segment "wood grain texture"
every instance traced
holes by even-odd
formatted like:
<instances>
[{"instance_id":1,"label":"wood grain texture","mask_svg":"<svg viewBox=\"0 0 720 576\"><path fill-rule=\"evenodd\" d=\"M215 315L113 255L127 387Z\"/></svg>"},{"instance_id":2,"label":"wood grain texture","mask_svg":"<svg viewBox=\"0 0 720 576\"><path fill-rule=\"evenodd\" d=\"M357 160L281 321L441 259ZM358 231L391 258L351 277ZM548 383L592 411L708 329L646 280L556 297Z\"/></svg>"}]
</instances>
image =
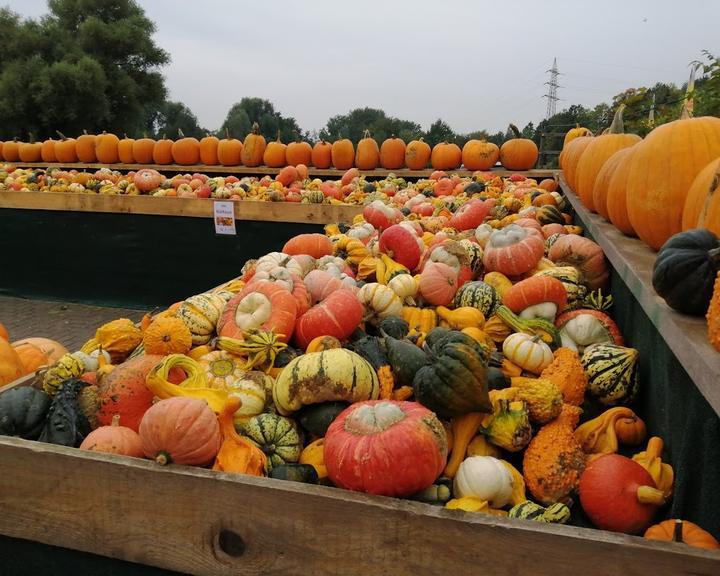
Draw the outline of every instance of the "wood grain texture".
<instances>
[{"instance_id":1,"label":"wood grain texture","mask_svg":"<svg viewBox=\"0 0 720 576\"><path fill-rule=\"evenodd\" d=\"M255 175L274 175L279 173L281 169L264 166L255 167L235 166L219 166L197 165L192 166L170 165L107 164L93 163L89 164L79 163L72 164L24 163L15 163L14 166L22 168L62 168L82 170L90 169L95 170L103 168L121 171L138 170L144 168L154 169L162 172L201 173ZM429 176L434 170L416 170L400 169L396 170L374 169L376 170L359 171L369 179L381 179L392 173L399 177L410 178L424 178ZM531 178L552 178L557 171L540 169L519 172L511 171L498 167L492 171L502 176L518 173ZM328 169L317 169L309 166L309 176L340 178L346 170ZM470 176L474 172L460 169L452 172L462 176Z\"/></svg>"},{"instance_id":2,"label":"wood grain texture","mask_svg":"<svg viewBox=\"0 0 720 576\"><path fill-rule=\"evenodd\" d=\"M90 212L118 213L213 218L213 200L140 196L129 196L86 194L1 191L0 196L0 208ZM347 205L285 203L245 201L237 201L235 205L235 219L240 220L320 224L343 222L349 222L358 214L362 213L363 206Z\"/></svg>"},{"instance_id":3,"label":"wood grain texture","mask_svg":"<svg viewBox=\"0 0 720 576\"><path fill-rule=\"evenodd\" d=\"M652 287L652 276L656 253L640 240L626 236L599 215L590 213L561 175L561 187L583 225L602 248L609 262L628 287L680 363L716 413L720 414L720 354L708 343L707 326L705 319L681 314L671 309Z\"/></svg>"},{"instance_id":4,"label":"wood grain texture","mask_svg":"<svg viewBox=\"0 0 720 576\"><path fill-rule=\"evenodd\" d=\"M474 574L481 565L483 574L552 576L581 573L585 576L646 575L651 565L654 576L713 575L720 573L720 554L671 543L662 543L600 531L535 523L446 510L414 502L358 494L337 489L173 466L163 468L150 461L80 451L0 436L0 458L4 471L3 488L0 492L0 534L17 537L199 575L255 574L302 575L373 574L406 575Z\"/></svg>"}]
</instances>

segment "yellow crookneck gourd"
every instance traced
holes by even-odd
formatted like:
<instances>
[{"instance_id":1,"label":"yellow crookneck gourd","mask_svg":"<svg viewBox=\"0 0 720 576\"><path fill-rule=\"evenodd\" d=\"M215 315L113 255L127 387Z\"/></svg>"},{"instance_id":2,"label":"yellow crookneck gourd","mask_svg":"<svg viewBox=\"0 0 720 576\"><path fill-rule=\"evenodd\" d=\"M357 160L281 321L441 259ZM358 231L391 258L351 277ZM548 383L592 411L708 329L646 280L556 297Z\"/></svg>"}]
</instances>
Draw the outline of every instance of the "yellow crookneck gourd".
<instances>
[{"instance_id":1,"label":"yellow crookneck gourd","mask_svg":"<svg viewBox=\"0 0 720 576\"><path fill-rule=\"evenodd\" d=\"M485 318L483 314L479 309L472 307L461 307L451 310L443 306L439 306L435 309L439 320L440 326L456 330L461 330L465 328L473 328L482 329L485 323Z\"/></svg>"},{"instance_id":2,"label":"yellow crookneck gourd","mask_svg":"<svg viewBox=\"0 0 720 576\"><path fill-rule=\"evenodd\" d=\"M663 440L659 437L654 436L650 438L646 450L635 454L632 459L645 468L653 479L658 490L662 491L666 501L672 495L674 483L674 471L671 465L663 462L661 457L664 445Z\"/></svg>"},{"instance_id":3,"label":"yellow crookneck gourd","mask_svg":"<svg viewBox=\"0 0 720 576\"><path fill-rule=\"evenodd\" d=\"M644 425L631 409L626 407L614 407L607 410L597 417L584 423L575 430L575 437L582 447L584 452L589 455L589 461L604 454L617 453L619 446L618 434L616 430L618 426L626 425L638 426L638 420L644 431Z\"/></svg>"},{"instance_id":4,"label":"yellow crookneck gourd","mask_svg":"<svg viewBox=\"0 0 720 576\"><path fill-rule=\"evenodd\" d=\"M465 458L468 445L477 432L486 414L477 412L473 412L457 416L452 419L451 427L453 440L452 445L452 450L445 469L444 475L449 478L454 478L461 463Z\"/></svg>"}]
</instances>

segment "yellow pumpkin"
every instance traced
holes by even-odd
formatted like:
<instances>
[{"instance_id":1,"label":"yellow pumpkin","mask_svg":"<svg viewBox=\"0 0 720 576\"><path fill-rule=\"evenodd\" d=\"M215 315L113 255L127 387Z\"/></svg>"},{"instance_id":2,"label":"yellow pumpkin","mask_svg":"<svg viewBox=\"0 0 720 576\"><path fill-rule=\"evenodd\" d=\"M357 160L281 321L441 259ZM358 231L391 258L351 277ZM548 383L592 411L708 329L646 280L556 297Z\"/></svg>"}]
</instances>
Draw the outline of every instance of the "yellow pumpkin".
<instances>
[{"instance_id":1,"label":"yellow pumpkin","mask_svg":"<svg viewBox=\"0 0 720 576\"><path fill-rule=\"evenodd\" d=\"M198 360L203 367L207 378L207 386L211 388L220 389L227 389L232 386L234 382L242 378L245 374L244 363L242 359L223 350L219 350L208 353Z\"/></svg>"},{"instance_id":2,"label":"yellow pumpkin","mask_svg":"<svg viewBox=\"0 0 720 576\"><path fill-rule=\"evenodd\" d=\"M109 353L114 364L124 361L129 354L142 342L143 336L142 331L129 319L122 318L107 323L98 328L95 335L100 347L105 351Z\"/></svg>"}]
</instances>

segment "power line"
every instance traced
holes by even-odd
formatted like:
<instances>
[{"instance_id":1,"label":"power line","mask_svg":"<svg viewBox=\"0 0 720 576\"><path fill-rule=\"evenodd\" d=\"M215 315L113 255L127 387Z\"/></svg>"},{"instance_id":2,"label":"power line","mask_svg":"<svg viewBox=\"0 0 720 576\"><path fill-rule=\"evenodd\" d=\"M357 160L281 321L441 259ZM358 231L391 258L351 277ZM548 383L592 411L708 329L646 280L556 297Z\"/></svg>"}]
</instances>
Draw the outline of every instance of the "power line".
<instances>
[{"instance_id":1,"label":"power line","mask_svg":"<svg viewBox=\"0 0 720 576\"><path fill-rule=\"evenodd\" d=\"M560 74L557 67L557 59L554 57L553 67L546 72L550 72L550 81L545 83L545 84L549 86L548 93L543 97L547 98L547 102L546 119L548 119L556 114L556 106L559 99L557 95L557 89L560 87L557 80Z\"/></svg>"}]
</instances>

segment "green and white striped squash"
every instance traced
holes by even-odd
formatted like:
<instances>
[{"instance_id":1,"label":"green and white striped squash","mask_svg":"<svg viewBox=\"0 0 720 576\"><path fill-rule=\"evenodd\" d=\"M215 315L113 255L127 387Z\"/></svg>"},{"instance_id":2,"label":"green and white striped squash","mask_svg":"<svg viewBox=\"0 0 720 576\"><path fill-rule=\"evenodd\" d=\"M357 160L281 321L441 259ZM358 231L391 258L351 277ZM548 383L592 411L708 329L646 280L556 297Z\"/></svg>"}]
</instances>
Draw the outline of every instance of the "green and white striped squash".
<instances>
[{"instance_id":1,"label":"green and white striped squash","mask_svg":"<svg viewBox=\"0 0 720 576\"><path fill-rule=\"evenodd\" d=\"M569 507L562 503L555 503L545 507L528 500L513 507L508 513L509 517L536 521L539 522L565 524L570 518L571 513Z\"/></svg>"},{"instance_id":2,"label":"green and white striped squash","mask_svg":"<svg viewBox=\"0 0 720 576\"><path fill-rule=\"evenodd\" d=\"M221 314L226 304L225 300L217 294L205 293L189 297L180 306L175 315L182 320L188 327L192 335L193 346L202 345L208 343L214 333Z\"/></svg>"},{"instance_id":3,"label":"green and white striped squash","mask_svg":"<svg viewBox=\"0 0 720 576\"><path fill-rule=\"evenodd\" d=\"M475 275L479 274L483 269L483 255L484 253L482 247L477 242L473 242L467 239L463 239L459 243L463 249L467 257L468 265Z\"/></svg>"},{"instance_id":4,"label":"green and white striped squash","mask_svg":"<svg viewBox=\"0 0 720 576\"><path fill-rule=\"evenodd\" d=\"M566 289L568 306L579 300L583 299L587 293L587 289L583 283L582 277L578 269L572 266L563 266L559 267L554 267L539 271L533 276L552 277L560 281Z\"/></svg>"},{"instance_id":5,"label":"green and white striped squash","mask_svg":"<svg viewBox=\"0 0 720 576\"><path fill-rule=\"evenodd\" d=\"M267 457L269 470L282 464L298 462L303 447L301 439L292 420L275 414L264 413L253 417L243 424L235 425L238 432L256 443Z\"/></svg>"},{"instance_id":6,"label":"green and white striped squash","mask_svg":"<svg viewBox=\"0 0 720 576\"><path fill-rule=\"evenodd\" d=\"M454 307L457 308L465 306L473 307L479 309L487 319L493 314L500 302L498 295L494 288L488 284L482 281L472 281L462 285L457 292L454 298Z\"/></svg>"},{"instance_id":7,"label":"green and white striped squash","mask_svg":"<svg viewBox=\"0 0 720 576\"><path fill-rule=\"evenodd\" d=\"M637 349L606 343L592 345L584 350L581 361L588 378L587 392L602 405L613 406L630 403L636 395L639 387L637 363L638 353Z\"/></svg>"}]
</instances>

